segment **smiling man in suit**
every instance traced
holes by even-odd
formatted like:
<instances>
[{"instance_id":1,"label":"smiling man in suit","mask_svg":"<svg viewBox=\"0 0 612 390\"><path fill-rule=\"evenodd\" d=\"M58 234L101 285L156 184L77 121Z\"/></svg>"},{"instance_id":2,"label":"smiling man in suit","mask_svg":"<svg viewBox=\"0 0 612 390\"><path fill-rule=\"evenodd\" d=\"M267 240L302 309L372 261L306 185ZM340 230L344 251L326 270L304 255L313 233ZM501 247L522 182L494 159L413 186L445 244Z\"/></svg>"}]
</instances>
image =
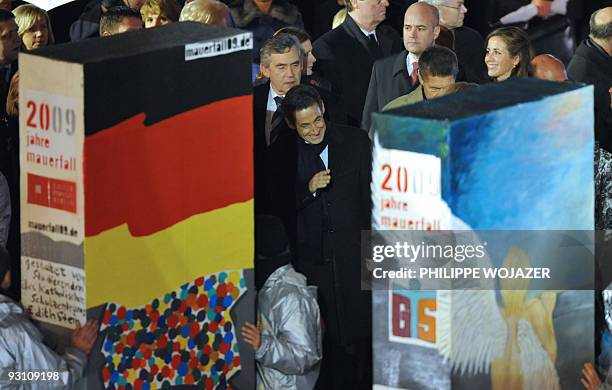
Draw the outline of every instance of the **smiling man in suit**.
<instances>
[{"instance_id":1,"label":"smiling man in suit","mask_svg":"<svg viewBox=\"0 0 612 390\"><path fill-rule=\"evenodd\" d=\"M388 0L347 0L346 4L348 12L346 19L339 27L326 33L313 43L313 53L317 60L318 73L332 83L332 92L342 97L344 108L348 115L348 124L353 126L360 127L363 109L373 64L376 60L401 51L401 39L391 27L380 24L386 19L386 10L389 5Z\"/></svg>"},{"instance_id":2,"label":"smiling man in suit","mask_svg":"<svg viewBox=\"0 0 612 390\"><path fill-rule=\"evenodd\" d=\"M371 295L361 290L360 231L370 228L371 201L370 196L371 161L371 145L366 133L357 128L336 124L325 119L326 106L317 91L312 86L300 85L290 90L283 101L282 108L287 126L295 131L285 132L271 148L271 171L276 188L273 192L276 204L284 204L283 218L294 243L296 256L295 267L307 277L309 284L317 286L321 313L325 326L323 345L323 358L318 389L371 389Z\"/></svg>"},{"instance_id":3,"label":"smiling man in suit","mask_svg":"<svg viewBox=\"0 0 612 390\"><path fill-rule=\"evenodd\" d=\"M303 54L301 45L295 36L287 34L280 34L269 39L262 47L260 53L262 73L268 78L268 82L256 86L253 90L254 150L255 196L255 213L276 214L272 208L276 207L269 200L268 182L270 175L265 165L266 154L269 147L287 127L283 119L282 111L280 111L281 103L286 93L293 87L299 84L302 71L302 58Z\"/></svg>"},{"instance_id":4,"label":"smiling man in suit","mask_svg":"<svg viewBox=\"0 0 612 390\"><path fill-rule=\"evenodd\" d=\"M366 132L370 130L371 113L379 111L388 103L394 99L410 92L418 86L418 61L422 52L433 45L440 32L439 23L439 14L436 8L426 3L418 2L407 8L404 19L403 38L405 50L396 55L377 61L373 67L362 117L362 127Z\"/></svg>"},{"instance_id":5,"label":"smiling man in suit","mask_svg":"<svg viewBox=\"0 0 612 390\"><path fill-rule=\"evenodd\" d=\"M260 51L261 65L261 71L268 81L253 87L254 152L255 158L255 209L256 213L277 215L278 205L271 201L269 195L270 181L274 179L269 167L265 167L268 150L283 133L289 130L284 120L281 105L285 95L292 87L301 84L304 53L302 45L294 35L285 33L275 35L265 43ZM328 92L315 87L323 99L328 110L326 116L336 123L346 123L346 115L339 105L336 98Z\"/></svg>"}]
</instances>

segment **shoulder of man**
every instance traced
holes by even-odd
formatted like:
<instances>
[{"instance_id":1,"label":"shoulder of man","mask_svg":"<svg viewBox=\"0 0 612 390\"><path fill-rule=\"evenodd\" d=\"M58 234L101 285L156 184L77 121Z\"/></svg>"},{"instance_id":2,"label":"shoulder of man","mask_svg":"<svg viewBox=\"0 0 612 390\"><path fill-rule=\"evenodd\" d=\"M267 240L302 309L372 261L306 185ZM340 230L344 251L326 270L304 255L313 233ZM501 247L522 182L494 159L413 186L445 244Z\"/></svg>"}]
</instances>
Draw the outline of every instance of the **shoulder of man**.
<instances>
[{"instance_id":1,"label":"shoulder of man","mask_svg":"<svg viewBox=\"0 0 612 390\"><path fill-rule=\"evenodd\" d=\"M349 34L346 30L343 24L342 24L334 29L328 31L322 35L313 42L313 50L324 48L332 49L332 47L335 49L340 48L339 43L343 43L355 41Z\"/></svg>"},{"instance_id":2,"label":"shoulder of man","mask_svg":"<svg viewBox=\"0 0 612 390\"><path fill-rule=\"evenodd\" d=\"M259 84L253 86L253 94L263 94L263 93L267 94L269 91L269 81L264 81L266 82L258 83Z\"/></svg>"},{"instance_id":3,"label":"shoulder of man","mask_svg":"<svg viewBox=\"0 0 612 390\"><path fill-rule=\"evenodd\" d=\"M401 38L397 31L392 27L391 26L384 23L379 25L376 29L377 34L382 34L392 39L396 39L395 38L399 39Z\"/></svg>"},{"instance_id":4,"label":"shoulder of man","mask_svg":"<svg viewBox=\"0 0 612 390\"><path fill-rule=\"evenodd\" d=\"M393 67L398 58L405 55L405 51L403 51L399 53L394 53L390 55L375 61L373 66L378 70L383 70L388 71L389 69Z\"/></svg>"},{"instance_id":5,"label":"shoulder of man","mask_svg":"<svg viewBox=\"0 0 612 390\"><path fill-rule=\"evenodd\" d=\"M387 104L383 107L382 111L385 111L404 106L414 103L416 103L423 100L422 89L418 87L413 90L407 94L401 96L393 100Z\"/></svg>"},{"instance_id":6,"label":"shoulder of man","mask_svg":"<svg viewBox=\"0 0 612 390\"><path fill-rule=\"evenodd\" d=\"M598 68L592 57L597 54L593 51L597 49L589 47L583 41L576 50L567 67L567 71L569 79L575 81L584 82L590 80L593 75L592 72L597 72Z\"/></svg>"},{"instance_id":7,"label":"shoulder of man","mask_svg":"<svg viewBox=\"0 0 612 390\"><path fill-rule=\"evenodd\" d=\"M462 26L455 29L455 36L461 36L466 38L473 39L480 41L484 41L484 39L481 34L477 31L467 26Z\"/></svg>"},{"instance_id":8,"label":"shoulder of man","mask_svg":"<svg viewBox=\"0 0 612 390\"><path fill-rule=\"evenodd\" d=\"M339 137L343 143L354 144L369 143L370 141L368 137L366 132L362 129L357 127L339 124L335 123L331 125L332 129Z\"/></svg>"}]
</instances>

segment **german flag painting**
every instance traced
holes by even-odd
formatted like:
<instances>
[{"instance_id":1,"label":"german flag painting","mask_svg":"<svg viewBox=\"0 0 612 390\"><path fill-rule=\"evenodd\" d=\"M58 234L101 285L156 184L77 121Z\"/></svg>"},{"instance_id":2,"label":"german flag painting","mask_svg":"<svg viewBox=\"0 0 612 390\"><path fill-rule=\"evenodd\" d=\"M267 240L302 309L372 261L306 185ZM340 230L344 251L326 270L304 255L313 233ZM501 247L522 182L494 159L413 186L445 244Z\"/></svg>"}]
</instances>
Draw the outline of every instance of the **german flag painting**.
<instances>
[{"instance_id":1,"label":"german flag painting","mask_svg":"<svg viewBox=\"0 0 612 390\"><path fill-rule=\"evenodd\" d=\"M22 144L24 151L52 156L43 170L33 162L28 176L22 176L22 188L28 188L30 201L22 221L22 236L29 265L41 259L83 277L75 310L101 322L97 345L89 361L86 380L89 389L163 389L173 387L207 389L245 389L254 388L253 351L237 337L241 324L254 318L253 267L253 155L250 65L251 33L192 23L182 23L149 30L45 49L24 57L26 72L32 72L33 80L46 78L41 65L50 66L70 80L64 84L52 80L24 85L34 91L24 95L49 106L63 120L64 138L52 138L53 153ZM28 228L33 220L63 220L74 238ZM48 321L61 339L71 322ZM35 90L35 85L45 85L45 91ZM82 319L74 313L72 323Z\"/></svg>"}]
</instances>

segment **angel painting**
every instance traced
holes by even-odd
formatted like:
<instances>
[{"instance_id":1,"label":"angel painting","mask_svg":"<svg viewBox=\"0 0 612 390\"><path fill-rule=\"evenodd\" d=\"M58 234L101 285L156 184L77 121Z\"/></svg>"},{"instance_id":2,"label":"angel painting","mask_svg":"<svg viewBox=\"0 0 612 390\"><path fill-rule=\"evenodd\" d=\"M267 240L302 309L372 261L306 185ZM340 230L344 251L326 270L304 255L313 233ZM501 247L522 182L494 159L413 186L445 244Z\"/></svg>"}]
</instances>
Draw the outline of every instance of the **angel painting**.
<instances>
[{"instance_id":1,"label":"angel painting","mask_svg":"<svg viewBox=\"0 0 612 390\"><path fill-rule=\"evenodd\" d=\"M560 390L560 382L555 366L557 355L557 345L552 316L556 301L556 293L551 291L543 292L534 297L527 297L529 279L500 279L499 284L499 299L494 289L482 290L454 290L438 291L438 346L441 354L448 359L454 371L462 375L490 374L492 390ZM523 249L515 246L510 249L503 262L503 268L520 268L529 267L529 257Z\"/></svg>"}]
</instances>

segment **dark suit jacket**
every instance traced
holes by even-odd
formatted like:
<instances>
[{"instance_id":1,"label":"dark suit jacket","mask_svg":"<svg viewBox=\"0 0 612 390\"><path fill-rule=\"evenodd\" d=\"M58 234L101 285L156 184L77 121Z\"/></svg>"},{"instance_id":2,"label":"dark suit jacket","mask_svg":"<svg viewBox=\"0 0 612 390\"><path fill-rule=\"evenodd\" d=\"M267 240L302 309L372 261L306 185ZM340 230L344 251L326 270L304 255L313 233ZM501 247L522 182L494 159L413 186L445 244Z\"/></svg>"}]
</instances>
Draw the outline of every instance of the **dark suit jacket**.
<instances>
[{"instance_id":1,"label":"dark suit jacket","mask_svg":"<svg viewBox=\"0 0 612 390\"><path fill-rule=\"evenodd\" d=\"M610 107L610 95L608 90L612 85L612 58L588 39L580 44L570 62L567 69L568 76L570 80L582 82L594 85L595 92L594 96L595 114L595 137L599 142L601 147L612 152L612 111Z\"/></svg>"},{"instance_id":2,"label":"dark suit jacket","mask_svg":"<svg viewBox=\"0 0 612 390\"><path fill-rule=\"evenodd\" d=\"M400 36L391 28L380 24L376 30L379 46L382 52L382 56L369 52L367 39L349 14L344 23L337 28L326 33L313 43L313 53L317 59L316 65L320 74L332 83L332 92L341 97L344 108L348 115L348 124L357 127L361 126L362 113L368 87L373 64L378 59L399 52L402 48Z\"/></svg>"},{"instance_id":3,"label":"dark suit jacket","mask_svg":"<svg viewBox=\"0 0 612 390\"><path fill-rule=\"evenodd\" d=\"M332 246L328 249L299 244L298 234L298 258L297 269L307 276L309 283L319 286L319 301L330 338L336 343L349 344L368 337L371 333L371 295L365 291L361 291L360 281L362 263L360 259L360 231L370 229L371 201L370 190L371 168L371 146L366 133L356 128L332 125L328 128L329 134L329 164L332 180L328 188L322 190L316 198L309 195L303 197L307 188L297 188L299 205L298 214L305 212L307 208L324 206L329 216L329 230L325 233L321 244ZM333 252L332 260L321 259L320 254ZM308 229L308 225L301 228Z\"/></svg>"},{"instance_id":4,"label":"dark suit jacket","mask_svg":"<svg viewBox=\"0 0 612 390\"><path fill-rule=\"evenodd\" d=\"M255 213L261 213L276 214L273 210L277 207L271 203L267 181L270 175L267 168L264 167L265 163L267 149L265 135L265 128L268 96L270 89L270 83L267 82L253 87L253 104L254 156L254 174L255 185L254 189L255 207ZM345 124L347 120L346 114L339 103L337 98L329 92L319 87L313 86L319 93L326 107L326 118L336 123ZM282 126L280 132L281 134L285 132L296 132L288 127L283 120L279 126Z\"/></svg>"},{"instance_id":5,"label":"dark suit jacket","mask_svg":"<svg viewBox=\"0 0 612 390\"><path fill-rule=\"evenodd\" d=\"M331 182L328 187L317 192L317 197L308 192L307 183L297 181L297 132L287 133L270 147L267 164L274 178L273 203L284 209L280 213L295 244L296 268L307 276L309 284L318 286L319 302L328 334L337 343L350 343L370 335L371 316L363 314L369 313L370 295L361 291L360 284L361 267L360 256L360 230L370 229L371 201L370 191L371 169L371 145L366 133L356 128L332 124L327 122L328 154L328 167L331 171ZM323 208L328 218L327 229L317 241L311 231L317 231L324 221L316 226L304 226L303 213L316 213ZM328 258L323 254L331 254Z\"/></svg>"},{"instance_id":6,"label":"dark suit jacket","mask_svg":"<svg viewBox=\"0 0 612 390\"><path fill-rule=\"evenodd\" d=\"M474 83L484 83L488 82L487 70L484 60L485 53L484 40L482 36L476 31L466 26L457 28L451 30L454 37L454 45L453 50L455 51L459 63L460 71L457 81L464 81Z\"/></svg>"},{"instance_id":7,"label":"dark suit jacket","mask_svg":"<svg viewBox=\"0 0 612 390\"><path fill-rule=\"evenodd\" d=\"M361 127L369 132L370 128L371 119L370 115L375 112L381 111L385 105L396 98L409 93L419 84L418 81L413 85L406 66L406 59L408 52L404 50L398 54L376 61L373 67L362 116L362 123Z\"/></svg>"}]
</instances>

